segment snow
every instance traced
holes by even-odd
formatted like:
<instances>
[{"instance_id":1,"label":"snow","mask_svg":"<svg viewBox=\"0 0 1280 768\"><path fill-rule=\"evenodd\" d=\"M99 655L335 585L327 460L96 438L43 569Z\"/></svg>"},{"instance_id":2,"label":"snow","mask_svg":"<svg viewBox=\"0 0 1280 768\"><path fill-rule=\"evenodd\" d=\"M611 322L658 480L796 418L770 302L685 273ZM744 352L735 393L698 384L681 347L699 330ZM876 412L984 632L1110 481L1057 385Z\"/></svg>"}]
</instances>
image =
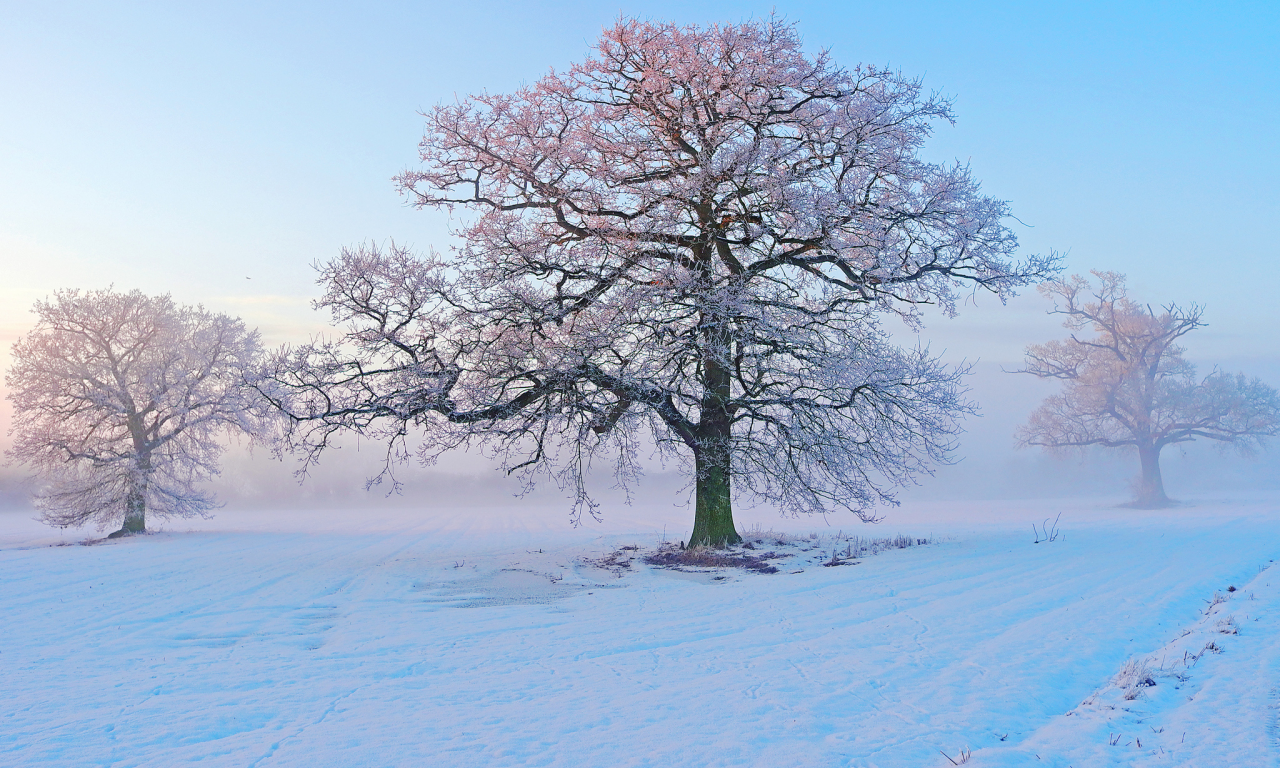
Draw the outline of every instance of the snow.
<instances>
[{"instance_id":1,"label":"snow","mask_svg":"<svg viewBox=\"0 0 1280 768\"><path fill-rule=\"evenodd\" d=\"M568 530L561 510L523 508L261 512L226 509L210 521L172 523L153 535L80 546L91 531L60 532L32 522L29 513L0 513L0 765L206 765L943 766L972 749L971 766L1277 765L1280 679L1280 519L1275 498L1202 500L1174 510L1139 512L1090 501L906 504L878 526L755 516L755 524L791 533L784 547L766 537L759 548L787 553L778 574L651 568L635 557L680 534L688 509L606 509L606 524ZM934 543L881 553L838 568L818 564L848 535L930 537ZM1117 687L1117 676L1129 661L1148 667L1155 686ZM1034 545L1031 525L1061 513L1059 539ZM632 567L609 570L596 564L625 545Z\"/></svg>"}]
</instances>

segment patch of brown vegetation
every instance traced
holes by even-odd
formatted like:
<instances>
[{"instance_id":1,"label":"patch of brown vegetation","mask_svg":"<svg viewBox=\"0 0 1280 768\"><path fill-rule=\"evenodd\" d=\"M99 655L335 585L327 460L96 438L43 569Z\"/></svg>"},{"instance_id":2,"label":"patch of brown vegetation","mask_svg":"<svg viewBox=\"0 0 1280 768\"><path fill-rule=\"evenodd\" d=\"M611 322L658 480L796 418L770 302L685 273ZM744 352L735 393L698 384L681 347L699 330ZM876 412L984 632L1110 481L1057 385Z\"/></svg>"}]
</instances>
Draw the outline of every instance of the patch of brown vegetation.
<instances>
[{"instance_id":1,"label":"patch of brown vegetation","mask_svg":"<svg viewBox=\"0 0 1280 768\"><path fill-rule=\"evenodd\" d=\"M601 558L584 558L583 562L594 567L609 571L620 579L625 571L631 571L631 562L640 548L634 545L624 546Z\"/></svg>"},{"instance_id":2,"label":"patch of brown vegetation","mask_svg":"<svg viewBox=\"0 0 1280 768\"><path fill-rule=\"evenodd\" d=\"M680 548L670 545L664 545L658 552L644 557L644 562L654 566L671 568L690 567L713 568L738 568L764 574L773 574L778 572L777 568L766 561L782 557L773 551L758 555L741 554L730 551L722 551L701 547Z\"/></svg>"}]
</instances>

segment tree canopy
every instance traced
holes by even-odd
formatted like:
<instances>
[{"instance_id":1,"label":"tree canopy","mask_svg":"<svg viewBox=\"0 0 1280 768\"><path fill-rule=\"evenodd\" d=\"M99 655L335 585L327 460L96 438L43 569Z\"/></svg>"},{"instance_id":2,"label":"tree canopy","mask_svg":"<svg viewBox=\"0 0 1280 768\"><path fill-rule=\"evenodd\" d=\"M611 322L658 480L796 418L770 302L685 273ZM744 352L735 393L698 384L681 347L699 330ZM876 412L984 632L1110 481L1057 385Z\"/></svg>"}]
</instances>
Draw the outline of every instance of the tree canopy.
<instances>
[{"instance_id":1,"label":"tree canopy","mask_svg":"<svg viewBox=\"0 0 1280 768\"><path fill-rule=\"evenodd\" d=\"M1062 393L1048 397L1016 434L1020 444L1060 450L1095 446L1135 449L1142 469L1136 505L1152 507L1168 505L1158 458L1164 447L1201 438L1228 444L1247 452L1280 430L1280 394L1256 378L1216 371L1199 380L1195 366L1185 359L1177 340L1203 325L1201 306L1166 305L1158 311L1129 299L1123 274L1094 270L1097 286L1079 275L1043 284L1040 292L1056 301L1052 313L1064 315L1064 326L1074 331L1091 330L1092 336L1077 335L1028 347L1025 373L1065 381Z\"/></svg>"},{"instance_id":2,"label":"tree canopy","mask_svg":"<svg viewBox=\"0 0 1280 768\"><path fill-rule=\"evenodd\" d=\"M137 291L121 293L109 289L93 291L62 290L33 308L39 319L35 328L14 344L6 384L14 411L10 457L35 468L44 484L35 500L48 524L75 527L92 521L102 527L123 520L121 532L142 532L147 514L162 517L205 515L216 503L195 484L217 473L222 433L261 435L270 411L247 380L262 356L258 333L247 330L240 320L194 307L177 305L167 296L149 297Z\"/></svg>"},{"instance_id":3,"label":"tree canopy","mask_svg":"<svg viewBox=\"0 0 1280 768\"><path fill-rule=\"evenodd\" d=\"M702 28L624 19L604 32L590 57L510 94L479 94L429 110L419 166L398 176L399 188L415 206L462 211L455 250L418 257L403 248L357 247L320 267L324 306L347 328L344 338L304 346L277 360L272 397L295 418L292 439L314 459L337 431L351 429L401 442L410 428L427 429L426 461L443 450L479 442L500 453L510 470L551 475L572 492L578 512L594 509L582 479L590 461L608 454L624 487L635 480L637 451L650 438L662 454L689 464L697 498L691 544L736 542L730 498L742 492L803 514L844 508L869 519L899 484L943 459L966 411L958 370L944 366L925 350L896 348L880 327L878 315L889 311L917 323L921 303L954 312L959 291L983 288L1002 296L1056 271L1054 256L1017 261L1005 202L983 195L966 166L927 163L917 154L936 122L952 120L951 103L899 73L874 67L840 68L823 52L807 55L793 26L776 19Z\"/></svg>"}]
</instances>

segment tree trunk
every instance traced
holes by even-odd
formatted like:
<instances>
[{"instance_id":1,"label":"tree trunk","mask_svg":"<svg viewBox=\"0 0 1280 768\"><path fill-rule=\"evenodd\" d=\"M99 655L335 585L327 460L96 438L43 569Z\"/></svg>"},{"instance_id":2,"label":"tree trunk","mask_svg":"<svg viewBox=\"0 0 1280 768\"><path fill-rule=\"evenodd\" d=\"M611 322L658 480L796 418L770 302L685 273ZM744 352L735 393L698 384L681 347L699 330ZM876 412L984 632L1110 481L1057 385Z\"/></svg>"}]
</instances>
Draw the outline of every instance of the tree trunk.
<instances>
[{"instance_id":1,"label":"tree trunk","mask_svg":"<svg viewBox=\"0 0 1280 768\"><path fill-rule=\"evenodd\" d=\"M699 451L696 456L696 502L694 528L688 546L700 545L720 548L743 541L736 530L732 516L730 463L727 447L721 446L719 450L713 447Z\"/></svg>"},{"instance_id":2,"label":"tree trunk","mask_svg":"<svg viewBox=\"0 0 1280 768\"><path fill-rule=\"evenodd\" d=\"M141 418L129 403L128 426L136 456L130 480L130 488L126 497L124 521L120 530L110 534L108 538L115 538L145 532L146 492L152 467L151 462L151 452Z\"/></svg>"},{"instance_id":3,"label":"tree trunk","mask_svg":"<svg viewBox=\"0 0 1280 768\"><path fill-rule=\"evenodd\" d=\"M146 510L145 489L136 487L129 492L126 498L124 519L121 529L109 535L108 538L116 538L145 532L145 514Z\"/></svg>"},{"instance_id":4,"label":"tree trunk","mask_svg":"<svg viewBox=\"0 0 1280 768\"><path fill-rule=\"evenodd\" d=\"M1138 492L1138 497L1133 506L1141 508L1158 508L1170 505L1170 500L1165 494L1159 462L1160 447L1153 445L1140 445L1138 449L1142 472Z\"/></svg>"},{"instance_id":5,"label":"tree trunk","mask_svg":"<svg viewBox=\"0 0 1280 768\"><path fill-rule=\"evenodd\" d=\"M702 362L704 392L700 409L700 420L695 432L696 505L694 527L689 544L722 548L742 541L733 523L731 496L731 438L732 420L729 408L732 392L731 376L726 364L729 348L725 321L711 322L704 320L703 335L706 350Z\"/></svg>"}]
</instances>

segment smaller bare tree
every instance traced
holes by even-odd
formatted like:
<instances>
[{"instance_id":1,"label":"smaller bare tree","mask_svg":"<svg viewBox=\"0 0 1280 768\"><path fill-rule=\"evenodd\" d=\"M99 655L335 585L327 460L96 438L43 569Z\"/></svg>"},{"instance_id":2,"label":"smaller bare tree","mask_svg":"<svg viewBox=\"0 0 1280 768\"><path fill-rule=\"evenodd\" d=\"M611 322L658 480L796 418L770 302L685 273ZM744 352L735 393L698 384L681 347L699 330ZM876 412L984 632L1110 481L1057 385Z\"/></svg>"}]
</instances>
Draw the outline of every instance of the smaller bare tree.
<instances>
[{"instance_id":1,"label":"smaller bare tree","mask_svg":"<svg viewBox=\"0 0 1280 768\"><path fill-rule=\"evenodd\" d=\"M1134 507L1153 508L1169 505L1159 465L1160 452L1166 446L1203 438L1228 444L1248 454L1280 429L1280 394L1259 380L1217 371L1197 380L1195 366L1183 358L1184 349L1175 342L1203 324L1201 306L1180 307L1169 303L1158 314L1151 307L1137 304L1127 296L1124 274L1094 271L1099 286L1080 276L1043 283L1039 291L1056 302L1051 314L1065 315L1064 326L1072 330L1092 329L1093 337L1076 336L1028 347L1025 373L1066 381L1063 391L1046 399L1015 435L1020 445L1062 450L1096 445L1115 448L1132 447L1138 455L1142 471Z\"/></svg>"},{"instance_id":2,"label":"smaller bare tree","mask_svg":"<svg viewBox=\"0 0 1280 768\"><path fill-rule=\"evenodd\" d=\"M150 297L136 291L122 294L109 289L84 293L76 290L58 291L51 300L36 302L37 326L12 347L13 363L5 379L14 408L13 445L7 456L36 470L45 484L35 499L46 523L63 527L95 522L101 529L121 519L122 527L112 537L144 531L147 512L162 518L206 515L215 505L213 497L197 489L196 483L218 473L217 460L223 447L217 438L224 434L262 435L270 414L247 381L262 353L258 335L237 319L195 307L175 305L168 296Z\"/></svg>"}]
</instances>

